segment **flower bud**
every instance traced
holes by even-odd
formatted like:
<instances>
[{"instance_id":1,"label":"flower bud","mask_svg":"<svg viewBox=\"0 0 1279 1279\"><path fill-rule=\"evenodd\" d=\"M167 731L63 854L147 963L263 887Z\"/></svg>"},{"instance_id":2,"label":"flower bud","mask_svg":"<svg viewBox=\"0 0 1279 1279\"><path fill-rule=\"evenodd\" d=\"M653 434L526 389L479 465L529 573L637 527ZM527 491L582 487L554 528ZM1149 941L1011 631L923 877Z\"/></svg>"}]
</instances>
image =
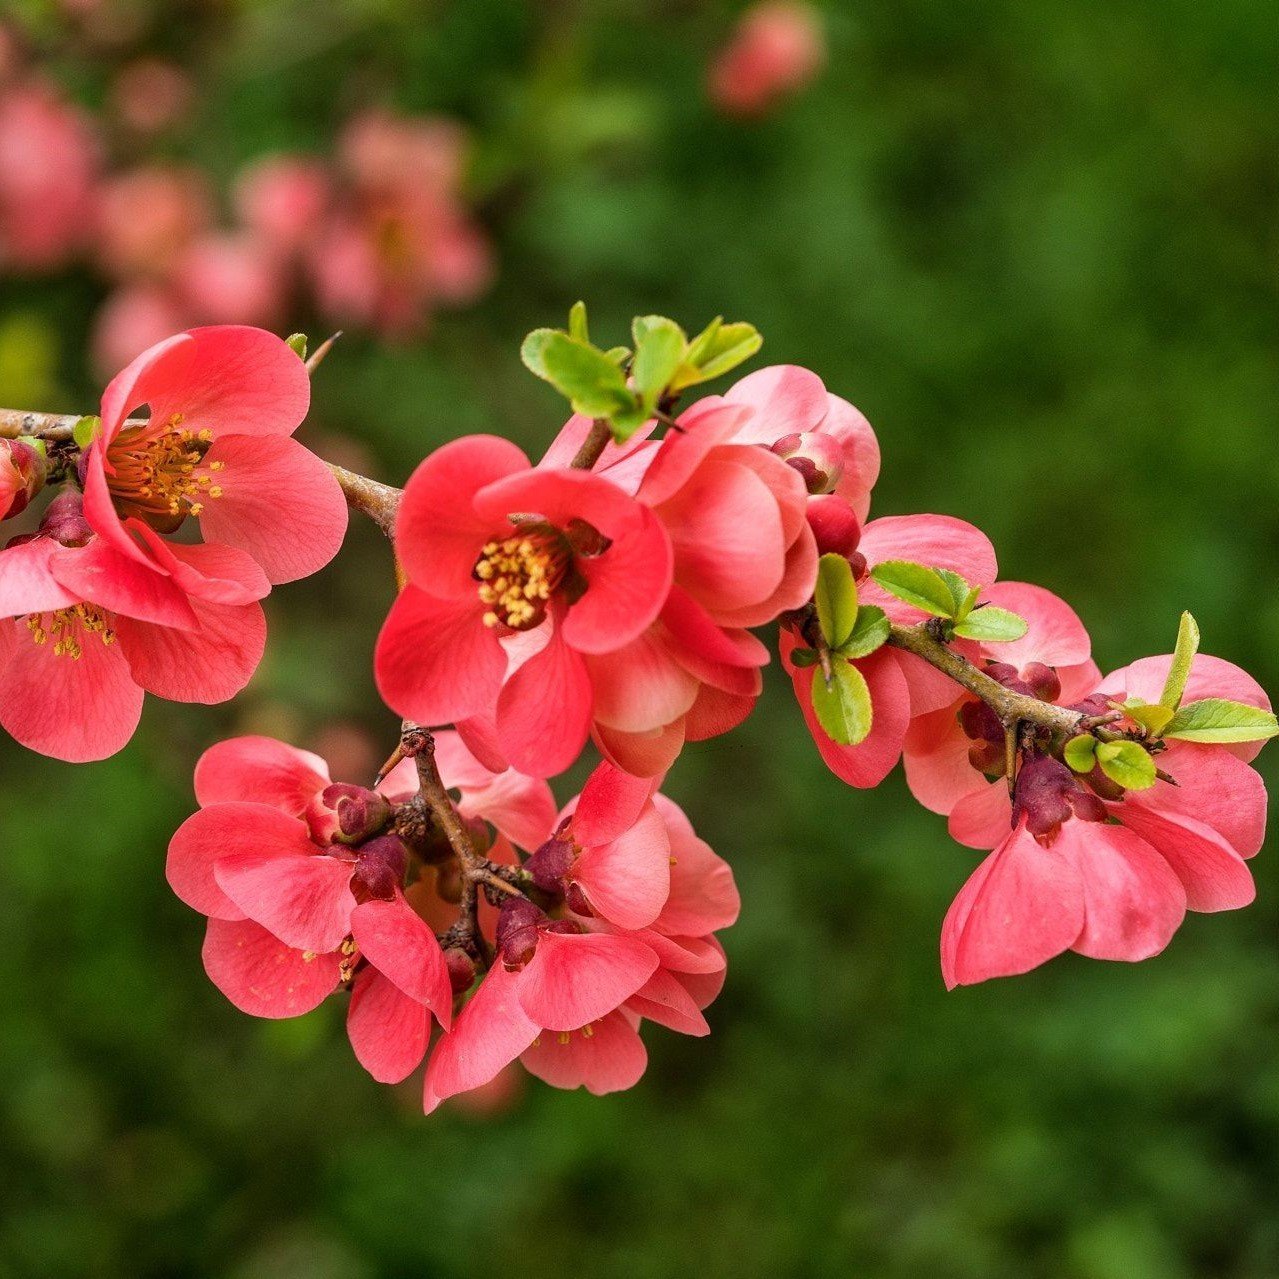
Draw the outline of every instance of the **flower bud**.
<instances>
[{"instance_id":1,"label":"flower bud","mask_svg":"<svg viewBox=\"0 0 1279 1279\"><path fill-rule=\"evenodd\" d=\"M455 995L466 992L473 983L475 975L475 965L470 956L459 947L451 947L443 952L452 990Z\"/></svg>"},{"instance_id":2,"label":"flower bud","mask_svg":"<svg viewBox=\"0 0 1279 1279\"><path fill-rule=\"evenodd\" d=\"M1031 834L1042 841L1055 835L1063 822L1073 816L1084 821L1104 821L1107 815L1104 806L1096 795L1084 790L1064 763L1052 757L1038 755L1025 762L1017 776L1013 804L1013 821L1015 826L1024 816Z\"/></svg>"},{"instance_id":3,"label":"flower bud","mask_svg":"<svg viewBox=\"0 0 1279 1279\"><path fill-rule=\"evenodd\" d=\"M567 885L565 891L565 899L568 906L574 913L587 917L594 917L594 912L583 888L575 881L570 881Z\"/></svg>"},{"instance_id":4,"label":"flower bud","mask_svg":"<svg viewBox=\"0 0 1279 1279\"><path fill-rule=\"evenodd\" d=\"M1006 770L1006 752L999 744L986 740L973 742L969 749L968 754L970 766L994 780L1003 776Z\"/></svg>"},{"instance_id":5,"label":"flower bud","mask_svg":"<svg viewBox=\"0 0 1279 1279\"><path fill-rule=\"evenodd\" d=\"M845 498L833 493L818 496L809 501L807 508L807 518L815 538L819 554L833 553L849 557L855 552L860 540L861 530L860 524L851 505ZM854 565L856 577L861 577ZM865 562L863 557L862 566L863 574Z\"/></svg>"},{"instance_id":6,"label":"flower bud","mask_svg":"<svg viewBox=\"0 0 1279 1279\"><path fill-rule=\"evenodd\" d=\"M1028 686L1035 697L1046 702L1055 702L1061 693L1061 683L1054 668L1039 662L1030 662L1021 671L1021 679Z\"/></svg>"},{"instance_id":7,"label":"flower bud","mask_svg":"<svg viewBox=\"0 0 1279 1279\"><path fill-rule=\"evenodd\" d=\"M1005 736L1003 725L996 714L986 703L979 701L967 701L960 708L957 718L966 736L975 741L983 741L1002 746Z\"/></svg>"},{"instance_id":8,"label":"flower bud","mask_svg":"<svg viewBox=\"0 0 1279 1279\"><path fill-rule=\"evenodd\" d=\"M354 784L336 783L325 788L309 805L306 815L312 838L321 843L360 844L385 828L394 814L390 803L379 793Z\"/></svg>"},{"instance_id":9,"label":"flower bud","mask_svg":"<svg viewBox=\"0 0 1279 1279\"><path fill-rule=\"evenodd\" d=\"M54 498L46 509L40 527L40 532L65 546L77 547L86 545L94 534L83 513L83 498L78 492L66 491Z\"/></svg>"},{"instance_id":10,"label":"flower bud","mask_svg":"<svg viewBox=\"0 0 1279 1279\"><path fill-rule=\"evenodd\" d=\"M843 473L843 454L841 445L832 436L817 432L787 434L774 442L770 450L802 474L810 495L830 494L834 490Z\"/></svg>"},{"instance_id":11,"label":"flower bud","mask_svg":"<svg viewBox=\"0 0 1279 1279\"><path fill-rule=\"evenodd\" d=\"M47 471L47 466L44 454L30 443L22 440L0 439L0 520L19 515L43 487Z\"/></svg>"},{"instance_id":12,"label":"flower bud","mask_svg":"<svg viewBox=\"0 0 1279 1279\"><path fill-rule=\"evenodd\" d=\"M575 859L576 851L571 840L554 836L537 849L524 864L524 868L532 877L538 888L547 893L557 896L563 895L565 887L564 880Z\"/></svg>"},{"instance_id":13,"label":"flower bud","mask_svg":"<svg viewBox=\"0 0 1279 1279\"><path fill-rule=\"evenodd\" d=\"M402 888L406 864L406 851L401 841L394 835L384 835L372 839L360 846L355 869L350 882L351 891L357 902L372 900L388 901L394 899L397 891Z\"/></svg>"},{"instance_id":14,"label":"flower bud","mask_svg":"<svg viewBox=\"0 0 1279 1279\"><path fill-rule=\"evenodd\" d=\"M496 927L495 940L505 966L511 970L519 969L532 958L537 947L539 926L547 921L545 913L527 899L511 897L503 902Z\"/></svg>"}]
</instances>

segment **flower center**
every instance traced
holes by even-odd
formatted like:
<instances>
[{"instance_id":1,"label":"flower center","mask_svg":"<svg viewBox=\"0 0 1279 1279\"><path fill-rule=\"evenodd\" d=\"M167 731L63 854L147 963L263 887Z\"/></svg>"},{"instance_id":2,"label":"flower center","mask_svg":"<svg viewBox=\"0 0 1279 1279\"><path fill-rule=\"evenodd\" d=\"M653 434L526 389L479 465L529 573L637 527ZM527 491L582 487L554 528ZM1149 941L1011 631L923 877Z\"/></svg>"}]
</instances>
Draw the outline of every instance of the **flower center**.
<instances>
[{"instance_id":1,"label":"flower center","mask_svg":"<svg viewBox=\"0 0 1279 1279\"><path fill-rule=\"evenodd\" d=\"M174 531L188 516L200 516L205 500L220 498L222 490L214 481L224 462L203 463L205 448L212 439L210 431L189 432L181 429L182 414L173 414L166 424L126 427L108 447L108 488L121 517L135 516L162 533Z\"/></svg>"},{"instance_id":2,"label":"flower center","mask_svg":"<svg viewBox=\"0 0 1279 1279\"><path fill-rule=\"evenodd\" d=\"M55 656L66 656L78 661L83 655L84 645L92 636L97 636L105 647L115 642L116 636L108 623L108 615L91 604L82 603L46 614L28 614L25 621L34 643L41 645L52 642Z\"/></svg>"},{"instance_id":3,"label":"flower center","mask_svg":"<svg viewBox=\"0 0 1279 1279\"><path fill-rule=\"evenodd\" d=\"M572 562L572 546L564 533L549 524L524 529L505 540L486 543L472 573L479 583L478 597L490 609L484 615L484 624L490 627L503 625L515 630L530 630L543 622L551 596L563 584Z\"/></svg>"}]
</instances>

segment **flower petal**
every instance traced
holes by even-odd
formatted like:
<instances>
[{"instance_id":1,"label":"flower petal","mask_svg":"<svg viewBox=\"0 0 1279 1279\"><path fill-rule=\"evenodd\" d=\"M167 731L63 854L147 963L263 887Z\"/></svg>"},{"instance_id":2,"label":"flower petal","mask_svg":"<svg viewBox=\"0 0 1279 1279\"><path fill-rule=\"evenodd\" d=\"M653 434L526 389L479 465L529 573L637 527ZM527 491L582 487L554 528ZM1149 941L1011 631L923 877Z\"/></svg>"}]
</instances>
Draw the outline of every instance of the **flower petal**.
<instances>
[{"instance_id":1,"label":"flower petal","mask_svg":"<svg viewBox=\"0 0 1279 1279\"><path fill-rule=\"evenodd\" d=\"M22 617L27 614L49 612L72 606L88 598L86 594L69 589L58 580L52 570L51 559L64 548L48 537L36 537L32 541L0 550L0 618Z\"/></svg>"},{"instance_id":2,"label":"flower petal","mask_svg":"<svg viewBox=\"0 0 1279 1279\"><path fill-rule=\"evenodd\" d=\"M658 794L652 800L666 823L671 853L670 889L666 902L652 927L665 934L699 936L731 926L737 919L740 909L740 898L730 865L697 836L684 812L668 797Z\"/></svg>"},{"instance_id":3,"label":"flower petal","mask_svg":"<svg viewBox=\"0 0 1279 1279\"><path fill-rule=\"evenodd\" d=\"M987 536L972 525L950 516L921 514L876 519L864 527L858 549L871 567L890 560L905 560L936 568L945 568L960 574L972 585L987 586L997 578L997 563L994 550ZM895 622L919 621L925 614L885 592L869 577L858 584L861 603L881 606Z\"/></svg>"},{"instance_id":4,"label":"flower petal","mask_svg":"<svg viewBox=\"0 0 1279 1279\"><path fill-rule=\"evenodd\" d=\"M678 1033L701 1037L710 1033L710 1027L693 997L675 976L664 969L658 969L641 990L626 1003L626 1009Z\"/></svg>"},{"instance_id":5,"label":"flower petal","mask_svg":"<svg viewBox=\"0 0 1279 1279\"><path fill-rule=\"evenodd\" d=\"M573 878L585 892L594 913L623 929L645 928L657 918L669 895L671 848L665 825L656 808L649 803L632 826L613 840L584 848L573 869Z\"/></svg>"},{"instance_id":6,"label":"flower petal","mask_svg":"<svg viewBox=\"0 0 1279 1279\"><path fill-rule=\"evenodd\" d=\"M86 600L119 615L145 622L182 629L194 629L198 623L188 596L167 573L158 570L155 565L124 554L99 536L82 548L61 548L51 542L54 552L49 561L49 570L61 585Z\"/></svg>"},{"instance_id":7,"label":"flower petal","mask_svg":"<svg viewBox=\"0 0 1279 1279\"><path fill-rule=\"evenodd\" d=\"M642 1077L647 1064L647 1053L636 1029L622 1013L613 1013L590 1026L574 1032L542 1033L533 1044L521 1054L520 1061L530 1073L553 1087L564 1089L583 1087L596 1096L630 1088Z\"/></svg>"},{"instance_id":8,"label":"flower petal","mask_svg":"<svg viewBox=\"0 0 1279 1279\"><path fill-rule=\"evenodd\" d=\"M195 793L201 808L234 799L268 804L300 819L312 799L330 783L328 765L319 756L268 737L249 735L224 740L207 749L197 762L194 777Z\"/></svg>"},{"instance_id":9,"label":"flower petal","mask_svg":"<svg viewBox=\"0 0 1279 1279\"><path fill-rule=\"evenodd\" d=\"M1033 584L1006 581L988 585L980 599L1016 613L1028 623L1027 632L1021 639L988 645L987 652L991 658L1021 668L1033 661L1056 667L1070 667L1086 663L1091 657L1091 639L1073 608L1051 592Z\"/></svg>"},{"instance_id":10,"label":"flower petal","mask_svg":"<svg viewBox=\"0 0 1279 1279\"><path fill-rule=\"evenodd\" d=\"M280 854L272 850L237 852L222 857L214 863L214 876L219 888L250 918L261 924L287 944L309 952L326 953L336 950L349 933L351 914L355 904L349 885L353 868L351 862L319 853L313 844L311 852Z\"/></svg>"},{"instance_id":11,"label":"flower petal","mask_svg":"<svg viewBox=\"0 0 1279 1279\"><path fill-rule=\"evenodd\" d=\"M512 766L533 777L550 777L569 767L581 752L589 733L592 701L591 684L582 657L569 647L555 630L544 648L521 666L503 685L497 701L497 729Z\"/></svg>"},{"instance_id":12,"label":"flower petal","mask_svg":"<svg viewBox=\"0 0 1279 1279\"><path fill-rule=\"evenodd\" d=\"M352 935L361 953L408 997L429 1009L446 1030L451 1022L453 996L446 962L435 934L407 903L401 893L389 901L369 900L356 906L350 917Z\"/></svg>"},{"instance_id":13,"label":"flower petal","mask_svg":"<svg viewBox=\"0 0 1279 1279\"><path fill-rule=\"evenodd\" d=\"M1141 804L1175 818L1185 816L1201 821L1227 840L1242 857L1249 858L1261 849L1265 834L1267 797L1265 785L1259 773L1232 753L1217 746L1172 740L1159 761L1161 768L1176 780L1176 785L1160 780L1141 796Z\"/></svg>"},{"instance_id":14,"label":"flower petal","mask_svg":"<svg viewBox=\"0 0 1279 1279\"><path fill-rule=\"evenodd\" d=\"M979 778L978 787L957 802L950 813L948 828L951 837L965 846L985 850L994 848L1006 839L1012 827L1012 810L1007 784L1002 780L989 782Z\"/></svg>"},{"instance_id":15,"label":"flower petal","mask_svg":"<svg viewBox=\"0 0 1279 1279\"><path fill-rule=\"evenodd\" d=\"M265 929L249 920L229 921L213 918L209 919L202 954L205 970L214 985L240 1010L252 1016L276 1019L298 1016L315 1009L340 983L340 955L319 953L308 958L299 950L287 946Z\"/></svg>"},{"instance_id":16,"label":"flower petal","mask_svg":"<svg viewBox=\"0 0 1279 1279\"><path fill-rule=\"evenodd\" d=\"M396 985L373 967L358 973L353 986L347 1019L348 1037L357 1060L374 1079L381 1083L394 1084L402 1081L417 1068L426 1052L430 1034L430 1015L424 1006L404 994Z\"/></svg>"},{"instance_id":17,"label":"flower petal","mask_svg":"<svg viewBox=\"0 0 1279 1279\"><path fill-rule=\"evenodd\" d=\"M537 1025L548 1030L576 1030L607 1015L636 993L659 966L654 950L634 938L603 933L570 934L548 931L540 933L536 953L521 972L518 988L519 1003L528 1017Z\"/></svg>"}]
</instances>

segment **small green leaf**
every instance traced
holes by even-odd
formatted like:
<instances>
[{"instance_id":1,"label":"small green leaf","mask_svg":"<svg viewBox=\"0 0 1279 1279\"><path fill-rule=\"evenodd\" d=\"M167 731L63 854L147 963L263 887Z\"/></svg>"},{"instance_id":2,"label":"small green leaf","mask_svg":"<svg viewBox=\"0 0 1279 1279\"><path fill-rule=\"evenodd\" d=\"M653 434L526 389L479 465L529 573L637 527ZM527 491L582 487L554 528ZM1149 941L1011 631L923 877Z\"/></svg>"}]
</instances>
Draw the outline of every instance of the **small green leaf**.
<instances>
[{"instance_id":1,"label":"small green leaf","mask_svg":"<svg viewBox=\"0 0 1279 1279\"><path fill-rule=\"evenodd\" d=\"M1112 781L1128 790L1142 790L1153 786L1156 780L1156 771L1153 759L1141 745L1131 741L1099 742L1095 748L1096 759L1104 774Z\"/></svg>"},{"instance_id":2,"label":"small green leaf","mask_svg":"<svg viewBox=\"0 0 1279 1279\"><path fill-rule=\"evenodd\" d=\"M950 570L939 568L934 570L937 574L946 584L952 596L953 604L951 615L956 621L962 620L963 609L972 589L962 576Z\"/></svg>"},{"instance_id":3,"label":"small green leaf","mask_svg":"<svg viewBox=\"0 0 1279 1279\"><path fill-rule=\"evenodd\" d=\"M636 408L636 397L627 386L622 370L607 354L559 330L539 329L529 334L522 345L521 358L531 371L553 385L569 399L575 412L594 417L610 417Z\"/></svg>"},{"instance_id":4,"label":"small green leaf","mask_svg":"<svg viewBox=\"0 0 1279 1279\"><path fill-rule=\"evenodd\" d=\"M1026 634L1028 627L1025 620L1013 612L995 606L987 605L975 609L960 623L954 627L954 633L960 637L987 642L1007 642L1019 639Z\"/></svg>"},{"instance_id":5,"label":"small green leaf","mask_svg":"<svg viewBox=\"0 0 1279 1279\"><path fill-rule=\"evenodd\" d=\"M634 322L635 344L635 358L632 371L635 386L649 407L656 405L684 360L688 340L682 330L674 321L658 316L638 317Z\"/></svg>"},{"instance_id":6,"label":"small green leaf","mask_svg":"<svg viewBox=\"0 0 1279 1279\"><path fill-rule=\"evenodd\" d=\"M912 606L944 618L951 617L955 607L954 598L949 587L937 571L920 564L902 560L892 560L878 564L872 570L872 577L885 590Z\"/></svg>"},{"instance_id":7,"label":"small green leaf","mask_svg":"<svg viewBox=\"0 0 1279 1279\"><path fill-rule=\"evenodd\" d=\"M860 671L843 658L835 657L831 665L831 676L829 684L821 667L814 667L811 693L813 708L821 726L832 740L841 745L857 745L868 736L872 723L872 705L868 686Z\"/></svg>"},{"instance_id":8,"label":"small green leaf","mask_svg":"<svg viewBox=\"0 0 1279 1279\"><path fill-rule=\"evenodd\" d=\"M829 553L820 558L814 596L819 628L828 647L839 650L852 634L858 613L857 589L849 561L841 555Z\"/></svg>"},{"instance_id":9,"label":"small green leaf","mask_svg":"<svg viewBox=\"0 0 1279 1279\"><path fill-rule=\"evenodd\" d=\"M890 624L882 609L868 605L859 607L855 624L849 637L838 649L840 655L851 660L866 657L883 645L889 637Z\"/></svg>"},{"instance_id":10,"label":"small green leaf","mask_svg":"<svg viewBox=\"0 0 1279 1279\"><path fill-rule=\"evenodd\" d=\"M623 346L618 346L609 349L606 353L607 358L620 367L625 366L631 357L631 352L630 348Z\"/></svg>"},{"instance_id":11,"label":"small green leaf","mask_svg":"<svg viewBox=\"0 0 1279 1279\"><path fill-rule=\"evenodd\" d=\"M1194 742L1224 744L1264 740L1279 735L1279 726L1273 713L1250 705L1219 698L1210 698L1186 704L1178 710L1164 731L1164 737Z\"/></svg>"},{"instance_id":12,"label":"small green leaf","mask_svg":"<svg viewBox=\"0 0 1279 1279\"><path fill-rule=\"evenodd\" d=\"M302 333L295 333L286 338L286 343L301 360L305 361L307 357L308 347L308 338L306 334Z\"/></svg>"},{"instance_id":13,"label":"small green leaf","mask_svg":"<svg viewBox=\"0 0 1279 1279\"><path fill-rule=\"evenodd\" d=\"M1063 752L1064 761L1071 770L1077 773L1086 774L1092 771L1096 762L1095 754L1097 741L1091 734L1081 734L1072 738L1067 742Z\"/></svg>"},{"instance_id":14,"label":"small green leaf","mask_svg":"<svg viewBox=\"0 0 1279 1279\"><path fill-rule=\"evenodd\" d=\"M754 326L748 323L725 323L717 319L690 343L686 359L670 389L677 391L722 375L751 357L760 349L763 339Z\"/></svg>"},{"instance_id":15,"label":"small green leaf","mask_svg":"<svg viewBox=\"0 0 1279 1279\"><path fill-rule=\"evenodd\" d=\"M798 668L812 667L818 663L820 654L814 649L801 647L793 650L790 655L790 661L792 665Z\"/></svg>"},{"instance_id":16,"label":"small green leaf","mask_svg":"<svg viewBox=\"0 0 1279 1279\"><path fill-rule=\"evenodd\" d=\"M72 430L72 438L77 447L82 450L89 448L101 428L101 419L97 416L83 416L75 423Z\"/></svg>"},{"instance_id":17,"label":"small green leaf","mask_svg":"<svg viewBox=\"0 0 1279 1279\"><path fill-rule=\"evenodd\" d=\"M642 403L637 403L634 407L614 414L610 420L614 439L618 444L625 443L649 418L652 412Z\"/></svg>"},{"instance_id":18,"label":"small green leaf","mask_svg":"<svg viewBox=\"0 0 1279 1279\"><path fill-rule=\"evenodd\" d=\"M570 310L568 328L569 336L575 340L585 343L589 343L589 336L586 304L580 300L573 304Z\"/></svg>"},{"instance_id":19,"label":"small green leaf","mask_svg":"<svg viewBox=\"0 0 1279 1279\"><path fill-rule=\"evenodd\" d=\"M1193 661L1199 647L1200 633L1196 621L1189 612L1183 612L1180 619L1177 639L1172 661L1160 700L1161 705L1175 712L1180 706Z\"/></svg>"},{"instance_id":20,"label":"small green leaf","mask_svg":"<svg viewBox=\"0 0 1279 1279\"><path fill-rule=\"evenodd\" d=\"M1151 737L1159 737L1175 715L1173 710L1161 704L1146 704L1134 699L1124 703L1122 708L1125 715L1143 727Z\"/></svg>"}]
</instances>

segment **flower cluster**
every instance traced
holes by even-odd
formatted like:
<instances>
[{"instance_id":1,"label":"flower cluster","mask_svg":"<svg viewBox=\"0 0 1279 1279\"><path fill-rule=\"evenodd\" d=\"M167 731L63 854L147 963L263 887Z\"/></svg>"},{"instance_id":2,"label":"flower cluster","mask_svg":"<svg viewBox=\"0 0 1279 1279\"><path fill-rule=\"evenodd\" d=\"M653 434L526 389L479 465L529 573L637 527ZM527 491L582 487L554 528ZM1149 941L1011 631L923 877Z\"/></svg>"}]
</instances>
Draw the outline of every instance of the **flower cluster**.
<instances>
[{"instance_id":1,"label":"flower cluster","mask_svg":"<svg viewBox=\"0 0 1279 1279\"><path fill-rule=\"evenodd\" d=\"M516 1060L546 1083L601 1093L633 1085L646 1067L643 1021L700 1036L727 966L717 935L737 918L733 874L659 788L687 744L728 733L753 711L774 641L822 760L850 787L875 787L902 760L910 790L964 845L986 851L941 926L941 972L948 987L1024 972L1068 949L1100 959L1141 960L1164 949L1186 913L1243 907L1255 891L1246 862L1262 845L1267 798L1250 760L1279 729L1264 690L1234 665L1199 652L1198 626L1184 613L1173 652L1101 676L1084 626L1068 605L1040 586L999 579L995 551L980 529L943 514L869 517L881 452L866 417L799 366L768 366L676 412L686 391L737 366L760 346L752 326L715 321L694 338L660 315L636 319L631 350L593 347L580 304L565 330L538 330L524 342L524 362L565 394L575 411L537 463L499 436L462 436L431 452L400 491L331 469L291 438L309 404L308 369L288 345L256 328L193 329L147 350L106 388L100 417L45 440L0 440L0 496L13 516L56 478L64 489L0 557L0 724L29 746L74 761L118 750L136 725L144 690L183 700L223 700L247 682L263 650L262 595L321 567L339 549L348 500L392 534L400 586L377 640L373 664L381 696L402 721L398 747L372 786L332 781L323 759L267 738L237 738L209 749L195 771L199 809L173 837L167 869L174 891L209 920L203 956L210 978L236 1006L257 1017L295 1016L341 994L354 1054L378 1081L401 1082L425 1061L424 1108L487 1085ZM549 783L592 751L599 757L580 794L557 812Z\"/></svg>"}]
</instances>

